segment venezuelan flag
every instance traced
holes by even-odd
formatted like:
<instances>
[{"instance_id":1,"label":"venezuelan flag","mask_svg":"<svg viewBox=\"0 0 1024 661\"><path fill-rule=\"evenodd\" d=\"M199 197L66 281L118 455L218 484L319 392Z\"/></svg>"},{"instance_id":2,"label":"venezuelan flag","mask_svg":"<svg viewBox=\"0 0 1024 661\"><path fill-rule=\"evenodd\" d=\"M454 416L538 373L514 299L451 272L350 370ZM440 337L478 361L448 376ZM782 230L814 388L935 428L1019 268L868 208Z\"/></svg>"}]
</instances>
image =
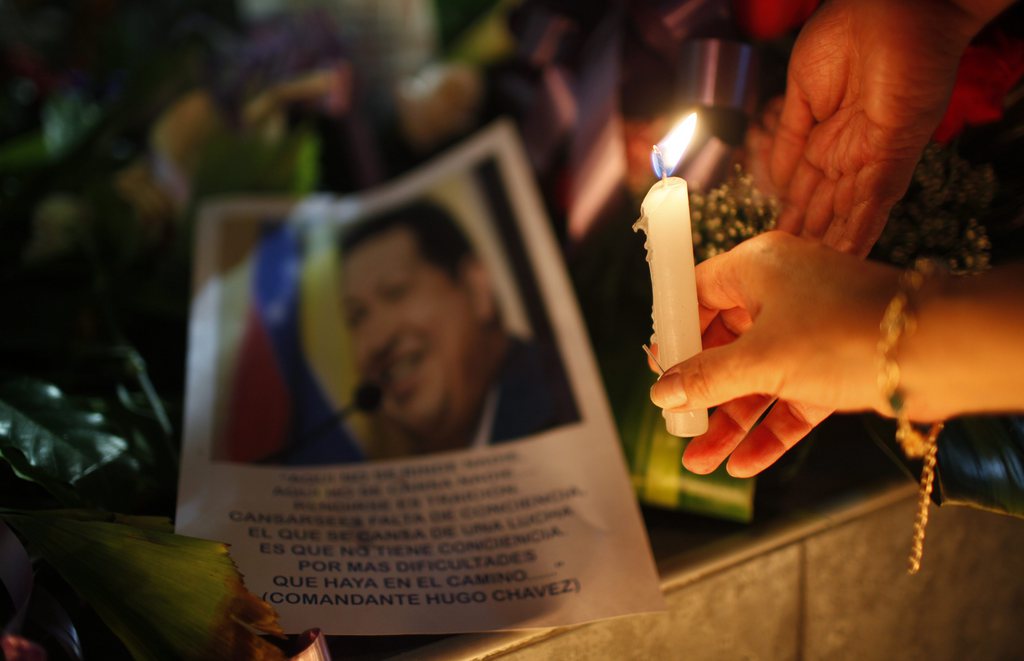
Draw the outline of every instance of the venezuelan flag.
<instances>
[{"instance_id":1,"label":"venezuelan flag","mask_svg":"<svg viewBox=\"0 0 1024 661\"><path fill-rule=\"evenodd\" d=\"M297 223L268 223L249 262L248 301L227 388L228 396L225 423L222 428L222 456L230 461L299 464L341 463L364 460L364 454L353 433L336 416L345 407L354 382L353 369L348 355L337 295L337 258L332 243L323 232L303 232Z\"/></svg>"}]
</instances>

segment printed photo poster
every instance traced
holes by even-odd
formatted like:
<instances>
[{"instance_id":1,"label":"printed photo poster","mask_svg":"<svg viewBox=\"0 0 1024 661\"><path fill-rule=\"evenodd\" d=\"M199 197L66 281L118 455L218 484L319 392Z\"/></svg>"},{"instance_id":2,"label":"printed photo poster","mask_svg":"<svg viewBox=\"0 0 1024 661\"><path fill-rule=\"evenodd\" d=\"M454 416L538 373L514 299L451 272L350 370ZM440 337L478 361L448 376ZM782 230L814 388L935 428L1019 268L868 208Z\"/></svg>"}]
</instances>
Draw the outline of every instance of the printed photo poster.
<instances>
[{"instance_id":1,"label":"printed photo poster","mask_svg":"<svg viewBox=\"0 0 1024 661\"><path fill-rule=\"evenodd\" d=\"M206 206L199 217L188 353L185 432L176 521L178 533L227 542L249 589L276 608L286 631L294 634L313 627L338 635L453 633L558 626L664 608L657 575L602 384L564 265L513 126L499 122L405 177L362 195L288 200L252 197L220 200Z\"/></svg>"}]
</instances>

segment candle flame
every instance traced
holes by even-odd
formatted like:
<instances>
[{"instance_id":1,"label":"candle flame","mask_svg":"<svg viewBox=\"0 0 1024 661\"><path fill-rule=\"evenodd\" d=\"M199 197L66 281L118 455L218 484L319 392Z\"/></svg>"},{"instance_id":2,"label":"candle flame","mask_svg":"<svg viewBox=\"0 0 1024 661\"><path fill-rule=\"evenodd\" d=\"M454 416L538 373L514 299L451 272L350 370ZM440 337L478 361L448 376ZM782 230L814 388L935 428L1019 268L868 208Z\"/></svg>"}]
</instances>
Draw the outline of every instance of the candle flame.
<instances>
[{"instance_id":1,"label":"candle flame","mask_svg":"<svg viewBox=\"0 0 1024 661\"><path fill-rule=\"evenodd\" d=\"M652 164L656 175L661 178L671 175L681 161L690 143L696 129L697 117L696 112L692 112L676 124L668 134L656 145L652 149Z\"/></svg>"}]
</instances>

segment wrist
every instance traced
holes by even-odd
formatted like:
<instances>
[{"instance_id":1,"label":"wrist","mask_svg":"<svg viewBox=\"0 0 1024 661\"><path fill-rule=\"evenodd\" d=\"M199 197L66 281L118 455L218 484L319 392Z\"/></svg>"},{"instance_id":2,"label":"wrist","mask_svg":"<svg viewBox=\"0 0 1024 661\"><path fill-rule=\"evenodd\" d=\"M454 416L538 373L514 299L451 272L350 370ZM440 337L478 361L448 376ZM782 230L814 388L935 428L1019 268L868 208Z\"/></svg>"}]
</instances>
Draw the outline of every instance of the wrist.
<instances>
[{"instance_id":1,"label":"wrist","mask_svg":"<svg viewBox=\"0 0 1024 661\"><path fill-rule=\"evenodd\" d=\"M946 0L947 5L951 11L951 27L958 32L965 45L975 36L991 21L1012 4L1010 0Z\"/></svg>"},{"instance_id":2,"label":"wrist","mask_svg":"<svg viewBox=\"0 0 1024 661\"><path fill-rule=\"evenodd\" d=\"M905 326L892 353L892 359L898 366L898 387L901 407L910 419L922 422L948 418L950 402L946 401L949 392L935 386L948 377L943 372L944 365L948 366L949 339L940 331L946 312L942 309L960 283L939 266L919 273L920 280L917 286L910 287L903 285L899 294L906 297Z\"/></svg>"},{"instance_id":3,"label":"wrist","mask_svg":"<svg viewBox=\"0 0 1024 661\"><path fill-rule=\"evenodd\" d=\"M1024 373L1018 367L1024 364L1024 307L1024 265L1002 267L979 275L947 277L923 297L918 313L917 332L907 341L900 359L908 394L908 411L913 419L924 421L971 413L995 413L1024 410Z\"/></svg>"}]
</instances>

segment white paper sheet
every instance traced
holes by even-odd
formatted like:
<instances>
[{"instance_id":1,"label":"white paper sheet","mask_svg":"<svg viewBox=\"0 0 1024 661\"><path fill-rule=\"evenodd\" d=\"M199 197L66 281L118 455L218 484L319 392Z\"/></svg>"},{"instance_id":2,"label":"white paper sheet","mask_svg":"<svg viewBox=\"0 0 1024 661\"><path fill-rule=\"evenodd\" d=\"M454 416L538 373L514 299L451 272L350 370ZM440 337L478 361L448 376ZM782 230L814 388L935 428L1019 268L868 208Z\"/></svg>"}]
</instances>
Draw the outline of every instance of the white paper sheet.
<instances>
[{"instance_id":1,"label":"white paper sheet","mask_svg":"<svg viewBox=\"0 0 1024 661\"><path fill-rule=\"evenodd\" d=\"M288 633L318 627L328 634L424 634L558 626L664 608L648 543L596 365L562 259L513 128L500 122L411 174L359 197L288 200L251 198L223 200L205 208L199 221L188 364L185 434L176 524L177 532L227 542L249 589L276 607ZM351 228L423 200L449 211L486 273L487 297L475 297L473 307L501 323L503 357L472 414L471 430L459 447L421 455L416 448L437 429L414 427L402 406L442 392L459 374L458 367L428 373L427 364L442 354L440 336L460 325L457 313L430 328L381 316L389 294L357 285L367 271L409 268L415 260L351 271L362 260L338 242ZM381 382L382 403L370 413L352 409L352 393L369 375ZM389 335L375 362L359 358L371 342ZM359 315L353 314L355 291L372 292ZM471 353L476 365L490 365L492 353ZM495 443L501 425L518 435ZM424 319L444 308L440 301L422 310ZM366 318L379 325L369 334ZM416 288L430 278L416 276Z\"/></svg>"}]
</instances>

